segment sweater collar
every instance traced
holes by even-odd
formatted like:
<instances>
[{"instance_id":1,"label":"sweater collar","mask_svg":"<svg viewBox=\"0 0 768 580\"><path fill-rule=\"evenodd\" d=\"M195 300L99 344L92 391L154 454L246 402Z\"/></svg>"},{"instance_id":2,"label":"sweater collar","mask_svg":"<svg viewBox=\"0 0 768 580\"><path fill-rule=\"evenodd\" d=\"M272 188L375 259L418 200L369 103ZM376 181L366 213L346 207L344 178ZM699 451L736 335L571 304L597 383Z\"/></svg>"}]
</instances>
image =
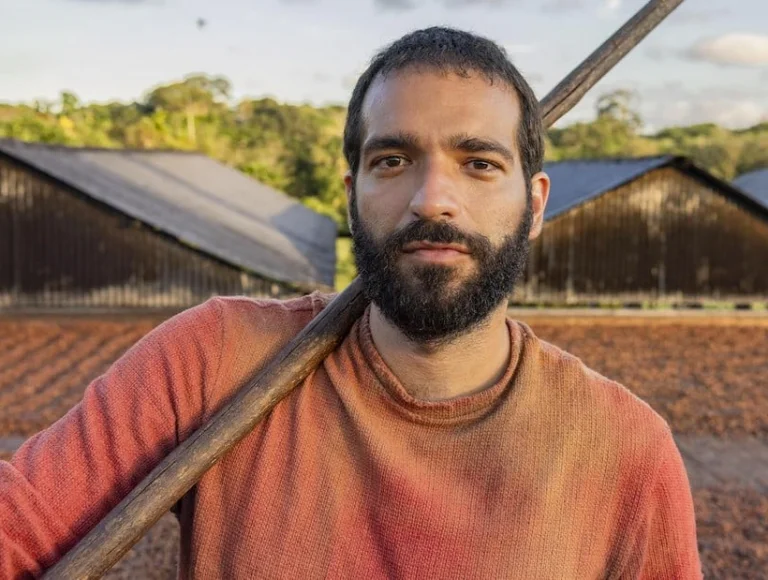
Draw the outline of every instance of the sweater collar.
<instances>
[{"instance_id":1,"label":"sweater collar","mask_svg":"<svg viewBox=\"0 0 768 580\"><path fill-rule=\"evenodd\" d=\"M506 369L503 375L494 385L479 392L446 400L436 401L419 400L410 395L383 359L373 341L370 328L370 305L357 325L357 337L366 365L373 371L387 398L401 411L415 421L437 424L451 424L470 421L479 418L492 411L496 404L513 385L515 376L524 351L525 336L519 325L511 319L507 319L507 325L510 335L510 355Z\"/></svg>"}]
</instances>

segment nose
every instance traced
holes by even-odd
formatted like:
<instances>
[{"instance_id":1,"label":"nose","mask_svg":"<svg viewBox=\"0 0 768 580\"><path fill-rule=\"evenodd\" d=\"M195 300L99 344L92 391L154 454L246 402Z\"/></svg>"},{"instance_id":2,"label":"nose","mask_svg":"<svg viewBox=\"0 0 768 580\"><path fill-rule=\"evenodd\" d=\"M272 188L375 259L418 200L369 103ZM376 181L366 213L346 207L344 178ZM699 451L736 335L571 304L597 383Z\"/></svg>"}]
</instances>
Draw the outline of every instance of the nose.
<instances>
[{"instance_id":1,"label":"nose","mask_svg":"<svg viewBox=\"0 0 768 580\"><path fill-rule=\"evenodd\" d=\"M420 220L432 220L442 218L452 219L457 217L460 207L457 191L457 176L452 175L446 164L439 161L431 161L426 164L422 173L418 189L412 198L409 207L412 214Z\"/></svg>"}]
</instances>

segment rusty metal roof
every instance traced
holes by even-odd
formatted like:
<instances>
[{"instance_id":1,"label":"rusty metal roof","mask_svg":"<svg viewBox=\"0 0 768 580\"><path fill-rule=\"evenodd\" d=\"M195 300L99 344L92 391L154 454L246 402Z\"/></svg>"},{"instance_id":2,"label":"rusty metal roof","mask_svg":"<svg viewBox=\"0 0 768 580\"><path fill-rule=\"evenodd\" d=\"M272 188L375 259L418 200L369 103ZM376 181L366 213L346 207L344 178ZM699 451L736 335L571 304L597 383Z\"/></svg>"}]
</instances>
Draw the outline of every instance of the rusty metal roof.
<instances>
[{"instance_id":1,"label":"rusty metal roof","mask_svg":"<svg viewBox=\"0 0 768 580\"><path fill-rule=\"evenodd\" d=\"M185 244L237 267L274 280L306 286L334 286L336 226L331 219L316 213L288 196L202 154L170 151L76 148L0 139L0 152L27 167L167 234Z\"/></svg>"}]
</instances>

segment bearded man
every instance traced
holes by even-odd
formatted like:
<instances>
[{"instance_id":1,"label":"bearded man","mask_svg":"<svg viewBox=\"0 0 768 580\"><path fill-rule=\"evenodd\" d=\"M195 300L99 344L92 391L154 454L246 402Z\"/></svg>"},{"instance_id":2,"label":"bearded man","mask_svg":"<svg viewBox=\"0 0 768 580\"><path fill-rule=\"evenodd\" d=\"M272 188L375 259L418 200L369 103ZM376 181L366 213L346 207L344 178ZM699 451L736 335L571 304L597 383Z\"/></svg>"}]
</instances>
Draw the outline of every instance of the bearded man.
<instances>
[{"instance_id":1,"label":"bearded man","mask_svg":"<svg viewBox=\"0 0 768 580\"><path fill-rule=\"evenodd\" d=\"M536 98L528 84L495 43L467 32L433 27L406 35L378 54L360 78L350 101L343 148L350 168L345 178L356 262L371 305L337 349L258 426L202 478L177 507L182 535L179 578L453 578L578 579L615 578L684 579L701 577L691 493L683 463L666 421L625 388L587 368L580 360L537 338L528 326L507 317L507 300L527 260L528 242L540 234L551 183L542 169L543 130ZM57 561L174 448L204 423L329 303L331 296L314 294L290 301L221 296L182 313L152 331L87 388L83 401L53 426L29 440L0 471L0 577L36 575Z\"/></svg>"}]
</instances>

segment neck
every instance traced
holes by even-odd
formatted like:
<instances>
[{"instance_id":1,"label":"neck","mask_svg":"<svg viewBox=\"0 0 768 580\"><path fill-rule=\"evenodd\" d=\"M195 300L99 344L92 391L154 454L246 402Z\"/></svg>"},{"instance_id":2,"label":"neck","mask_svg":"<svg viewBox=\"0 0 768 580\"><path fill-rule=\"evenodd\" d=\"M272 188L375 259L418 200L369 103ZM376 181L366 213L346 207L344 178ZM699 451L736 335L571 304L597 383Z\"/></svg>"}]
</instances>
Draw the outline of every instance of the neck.
<instances>
[{"instance_id":1,"label":"neck","mask_svg":"<svg viewBox=\"0 0 768 580\"><path fill-rule=\"evenodd\" d=\"M433 401L449 399L476 393L494 385L503 375L507 367L511 348L506 320L506 304L504 303L491 313L482 324L451 342L435 346L415 343L406 338L399 328L386 319L375 304L371 305L370 328L374 344L384 360L408 393L416 399Z\"/></svg>"}]
</instances>

